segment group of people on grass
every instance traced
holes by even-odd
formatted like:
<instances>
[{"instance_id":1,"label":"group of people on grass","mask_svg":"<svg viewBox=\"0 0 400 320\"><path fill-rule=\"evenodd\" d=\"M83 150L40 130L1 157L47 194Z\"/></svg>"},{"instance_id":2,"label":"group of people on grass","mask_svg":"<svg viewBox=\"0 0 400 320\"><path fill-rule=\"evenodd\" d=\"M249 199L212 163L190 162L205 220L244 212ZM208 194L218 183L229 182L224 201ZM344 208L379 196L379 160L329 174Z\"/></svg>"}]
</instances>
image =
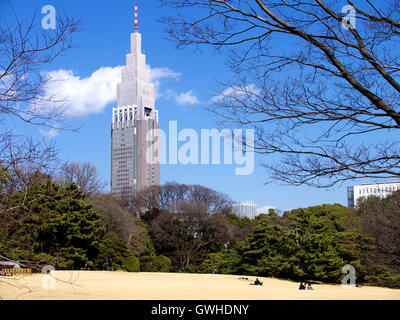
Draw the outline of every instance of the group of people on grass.
<instances>
[{"instance_id":1,"label":"group of people on grass","mask_svg":"<svg viewBox=\"0 0 400 320\"><path fill-rule=\"evenodd\" d=\"M297 289L302 290L313 290L311 283L306 283L306 281L303 285L303 282L301 282L299 288ZM256 278L257 279L253 282L255 283L250 283L250 285L260 285L260 286L264 284L258 280L260 279ZM243 279L245 278L241 278L239 279Z\"/></svg>"},{"instance_id":2,"label":"group of people on grass","mask_svg":"<svg viewBox=\"0 0 400 320\"><path fill-rule=\"evenodd\" d=\"M299 290L313 290L312 285L311 287L311 283L304 283L304 285L301 281L299 288Z\"/></svg>"}]
</instances>

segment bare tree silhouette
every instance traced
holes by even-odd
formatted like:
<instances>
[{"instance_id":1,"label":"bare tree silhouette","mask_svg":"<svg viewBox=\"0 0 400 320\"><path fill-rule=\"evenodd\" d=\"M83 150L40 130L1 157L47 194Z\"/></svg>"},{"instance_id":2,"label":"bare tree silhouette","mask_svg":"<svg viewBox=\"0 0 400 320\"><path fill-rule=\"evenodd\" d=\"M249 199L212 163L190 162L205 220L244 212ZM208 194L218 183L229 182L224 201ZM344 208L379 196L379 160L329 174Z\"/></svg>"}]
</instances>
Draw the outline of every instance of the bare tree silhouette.
<instances>
[{"instance_id":1,"label":"bare tree silhouette","mask_svg":"<svg viewBox=\"0 0 400 320\"><path fill-rule=\"evenodd\" d=\"M79 20L66 15L58 14L55 30L46 30L42 29L40 17L34 12L30 20L24 20L15 15L2 18L0 29L0 220L2 227L7 228L7 224L13 224L13 211L26 205L24 196L20 203L10 203L10 198L17 192L23 191L27 192L28 188L39 180L48 179L54 171L58 163L58 150L54 143L45 139L38 141L27 134L17 133L16 127L27 127L32 126L50 128L57 130L68 129L63 121L63 114L67 105L67 100L61 100L53 96L46 98L43 94L46 87L52 80L42 74L43 69L61 55L75 46L72 41L72 35L79 31ZM37 195L38 200L44 195Z\"/></svg>"},{"instance_id":2,"label":"bare tree silhouette","mask_svg":"<svg viewBox=\"0 0 400 320\"><path fill-rule=\"evenodd\" d=\"M268 161L265 165L273 178L294 185L306 184L317 187L329 187L347 180L366 177L383 179L399 177L400 152L399 143L400 114L399 103L400 91L399 70L400 3L394 0L374 2L368 1L322 1L234 0L230 1L218 0L159 0L163 5L176 9L177 14L163 17L161 21L166 25L168 38L176 42L178 49L190 46L200 50L203 46L210 46L227 54L227 64L230 69L229 80L220 80L215 96L211 100L210 110L219 116L223 124L255 129L255 144L249 146L257 152L268 156Z\"/></svg>"}]
</instances>

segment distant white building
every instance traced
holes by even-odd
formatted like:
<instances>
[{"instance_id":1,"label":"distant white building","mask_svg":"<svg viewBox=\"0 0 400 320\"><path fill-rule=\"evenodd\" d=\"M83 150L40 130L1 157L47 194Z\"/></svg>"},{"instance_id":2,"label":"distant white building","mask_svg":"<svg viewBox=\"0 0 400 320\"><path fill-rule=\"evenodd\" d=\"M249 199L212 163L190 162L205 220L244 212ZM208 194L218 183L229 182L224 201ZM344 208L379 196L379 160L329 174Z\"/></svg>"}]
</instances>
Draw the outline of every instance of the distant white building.
<instances>
[{"instance_id":1,"label":"distant white building","mask_svg":"<svg viewBox=\"0 0 400 320\"><path fill-rule=\"evenodd\" d=\"M393 192L399 190L400 190L400 181L393 182L387 182L367 184L363 184L356 186L347 187L348 207L353 208L357 202L358 199L363 197L366 198L370 196L377 196L381 198L385 198Z\"/></svg>"},{"instance_id":2,"label":"distant white building","mask_svg":"<svg viewBox=\"0 0 400 320\"><path fill-rule=\"evenodd\" d=\"M240 217L247 217L251 219L254 219L257 214L257 208L256 204L250 201L246 201L248 202L243 202L234 204L233 207L233 212L237 214Z\"/></svg>"}]
</instances>

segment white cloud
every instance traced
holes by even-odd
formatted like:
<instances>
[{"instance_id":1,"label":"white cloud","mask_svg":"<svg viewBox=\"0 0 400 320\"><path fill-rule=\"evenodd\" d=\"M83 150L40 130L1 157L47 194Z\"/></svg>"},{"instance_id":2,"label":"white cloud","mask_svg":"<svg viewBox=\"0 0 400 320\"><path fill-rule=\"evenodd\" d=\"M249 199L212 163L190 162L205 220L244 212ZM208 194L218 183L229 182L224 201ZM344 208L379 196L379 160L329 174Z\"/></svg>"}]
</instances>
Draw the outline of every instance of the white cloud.
<instances>
[{"instance_id":1,"label":"white cloud","mask_svg":"<svg viewBox=\"0 0 400 320\"><path fill-rule=\"evenodd\" d=\"M275 207L267 205L268 206L264 206L260 208L257 208L257 214L268 214L268 210L271 209L276 209Z\"/></svg>"},{"instance_id":2,"label":"white cloud","mask_svg":"<svg viewBox=\"0 0 400 320\"><path fill-rule=\"evenodd\" d=\"M0 89L5 89L9 87L12 83L12 79L13 80L10 74L6 73L5 74L5 70L0 69L0 77L1 75L0 82Z\"/></svg>"},{"instance_id":3,"label":"white cloud","mask_svg":"<svg viewBox=\"0 0 400 320\"><path fill-rule=\"evenodd\" d=\"M248 95L248 96L255 95L259 95L261 91L258 87L257 89L254 84L249 84L244 87L232 86L225 89L222 93L215 96L210 99L210 102L216 103L223 99L231 99L231 98L243 96Z\"/></svg>"},{"instance_id":4,"label":"white cloud","mask_svg":"<svg viewBox=\"0 0 400 320\"><path fill-rule=\"evenodd\" d=\"M110 103L116 101L116 90L117 84L120 80L120 76L122 68L120 65L116 67L102 67L94 72L88 77L84 78L74 75L74 71L61 69L49 72L45 75L49 81L46 87L42 98L52 97L54 99L60 100L60 106L66 106L64 116L77 117L93 113L99 113Z\"/></svg>"},{"instance_id":5,"label":"white cloud","mask_svg":"<svg viewBox=\"0 0 400 320\"><path fill-rule=\"evenodd\" d=\"M150 77L151 81L155 84L155 90L156 98L159 98L166 95L168 96L168 92L161 92L161 83L166 80L170 80L171 79L177 81L179 80L182 74L178 72L176 72L168 68L154 68L150 69Z\"/></svg>"},{"instance_id":6,"label":"white cloud","mask_svg":"<svg viewBox=\"0 0 400 320\"><path fill-rule=\"evenodd\" d=\"M39 129L40 134L45 137L49 138L53 138L58 135L61 131L60 129L54 128L50 128L50 129L46 131L47 130Z\"/></svg>"},{"instance_id":7,"label":"white cloud","mask_svg":"<svg viewBox=\"0 0 400 320\"><path fill-rule=\"evenodd\" d=\"M166 67L164 68L152 68L150 71L150 76L151 80L155 82L162 79L172 79L178 81L180 78L182 74L178 72L176 72Z\"/></svg>"},{"instance_id":8,"label":"white cloud","mask_svg":"<svg viewBox=\"0 0 400 320\"><path fill-rule=\"evenodd\" d=\"M43 94L40 99L31 105L31 109L37 108L42 111L50 111L58 107L65 109L64 116L71 117L78 117L103 111L107 105L116 101L117 85L121 79L121 71L124 66L117 66L115 67L102 67L93 72L90 76L83 78L74 74L72 70L61 69L48 72L44 75L49 81L44 90ZM162 82L170 79L178 81L182 74L165 67L150 69L150 76L151 80L156 86L157 97L160 97L159 88ZM173 96L178 104L199 104L197 98L190 91L178 94L175 93L171 94L172 90L167 90L165 93L168 97ZM53 104L46 105L46 101L43 106L41 101L45 101L51 97L52 101L56 100L60 102ZM48 130L47 136L55 133Z\"/></svg>"},{"instance_id":9,"label":"white cloud","mask_svg":"<svg viewBox=\"0 0 400 320\"><path fill-rule=\"evenodd\" d=\"M199 104L199 101L197 97L193 94L193 90L189 90L189 91L177 94L176 92L172 90L168 90L167 93L168 96L174 98L177 104L182 105L194 105Z\"/></svg>"}]
</instances>

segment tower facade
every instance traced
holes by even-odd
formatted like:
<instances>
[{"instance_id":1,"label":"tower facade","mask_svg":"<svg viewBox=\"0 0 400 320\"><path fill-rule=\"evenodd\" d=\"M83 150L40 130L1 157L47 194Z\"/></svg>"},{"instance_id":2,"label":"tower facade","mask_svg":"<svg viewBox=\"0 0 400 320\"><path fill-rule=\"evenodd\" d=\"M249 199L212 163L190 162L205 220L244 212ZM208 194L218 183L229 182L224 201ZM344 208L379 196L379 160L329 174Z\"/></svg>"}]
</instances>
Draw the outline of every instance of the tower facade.
<instances>
[{"instance_id":1,"label":"tower facade","mask_svg":"<svg viewBox=\"0 0 400 320\"><path fill-rule=\"evenodd\" d=\"M137 22L137 8L135 4L135 30L130 36L131 43L130 52L126 56L126 66L122 69L120 82L117 86L117 104L112 110L111 139L111 192L117 196L128 196L149 186L160 184L160 168L158 160L159 142L156 133L159 128L158 117L158 112L155 108L155 86L150 80L150 68L146 64L146 57L141 51L141 35L138 31Z\"/></svg>"}]
</instances>

